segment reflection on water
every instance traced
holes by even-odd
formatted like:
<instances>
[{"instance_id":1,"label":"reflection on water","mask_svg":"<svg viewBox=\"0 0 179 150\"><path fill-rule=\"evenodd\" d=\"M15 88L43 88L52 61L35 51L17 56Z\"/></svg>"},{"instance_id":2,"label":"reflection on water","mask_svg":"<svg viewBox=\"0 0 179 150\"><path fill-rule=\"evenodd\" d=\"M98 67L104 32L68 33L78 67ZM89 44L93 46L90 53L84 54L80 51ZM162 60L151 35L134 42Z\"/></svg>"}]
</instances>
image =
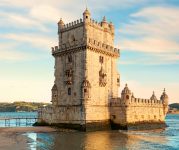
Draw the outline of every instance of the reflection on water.
<instances>
[{"instance_id":1,"label":"reflection on water","mask_svg":"<svg viewBox=\"0 0 179 150\"><path fill-rule=\"evenodd\" d=\"M163 149L175 150L179 149L179 115L168 115L166 120L169 127L164 130L141 131L107 131L91 132L87 132L87 133L75 131L76 132L70 132L36 133L29 133L25 134L29 137L29 149L34 150L90 150L114 150L123 149L121 150L129 149L136 150L143 149L141 150L152 149L150 150Z\"/></svg>"},{"instance_id":2,"label":"reflection on water","mask_svg":"<svg viewBox=\"0 0 179 150\"><path fill-rule=\"evenodd\" d=\"M35 133L28 133L27 136L30 140L29 145L30 149L32 150L36 150L37 148L37 134Z\"/></svg>"}]
</instances>

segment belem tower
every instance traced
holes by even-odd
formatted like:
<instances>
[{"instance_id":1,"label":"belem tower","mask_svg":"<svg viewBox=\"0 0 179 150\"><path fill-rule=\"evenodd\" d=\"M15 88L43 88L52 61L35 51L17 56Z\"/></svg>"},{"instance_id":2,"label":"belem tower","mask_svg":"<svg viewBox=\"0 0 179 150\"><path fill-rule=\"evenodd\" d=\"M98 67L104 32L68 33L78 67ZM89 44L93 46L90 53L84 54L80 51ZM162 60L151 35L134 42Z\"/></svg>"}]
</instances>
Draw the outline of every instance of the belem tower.
<instances>
[{"instance_id":1,"label":"belem tower","mask_svg":"<svg viewBox=\"0 0 179 150\"><path fill-rule=\"evenodd\" d=\"M52 49L52 54L55 59L55 74L54 72L55 79L52 91L52 106L43 108L39 110L39 118L38 122L39 124L43 122L60 127L76 129L84 131L108 129L134 129L157 128L165 126L165 119L168 109L168 97L164 89L159 101L154 94L154 92L150 99L135 98L131 91L126 84L119 98L118 92L120 85L120 75L117 70L117 61L120 56L120 50L114 47L114 31L115 29L113 24L107 22L105 17L99 22L92 20L90 13L87 8L83 14L83 19L82 19L66 24L65 25L61 18L58 24L58 36L59 44Z\"/></svg>"}]
</instances>

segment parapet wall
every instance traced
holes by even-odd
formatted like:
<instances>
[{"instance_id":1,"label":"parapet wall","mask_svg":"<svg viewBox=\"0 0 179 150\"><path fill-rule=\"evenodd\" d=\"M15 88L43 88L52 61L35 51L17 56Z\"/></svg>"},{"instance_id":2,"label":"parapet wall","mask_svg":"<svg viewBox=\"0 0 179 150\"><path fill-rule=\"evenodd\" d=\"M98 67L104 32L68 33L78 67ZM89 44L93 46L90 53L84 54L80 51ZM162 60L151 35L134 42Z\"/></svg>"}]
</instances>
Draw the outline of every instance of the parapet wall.
<instances>
[{"instance_id":1,"label":"parapet wall","mask_svg":"<svg viewBox=\"0 0 179 150\"><path fill-rule=\"evenodd\" d=\"M62 26L59 28L59 32L64 32L75 28L83 25L84 24L82 19L80 19L75 21L74 21L70 23L64 24L64 26Z\"/></svg>"},{"instance_id":2,"label":"parapet wall","mask_svg":"<svg viewBox=\"0 0 179 150\"><path fill-rule=\"evenodd\" d=\"M112 34L114 34L114 27L111 22L111 24L110 24L106 22L105 24L107 25L103 26L102 22L98 22L94 20L91 19L89 23L88 21L88 25L89 25L99 30L100 30L111 33Z\"/></svg>"},{"instance_id":3,"label":"parapet wall","mask_svg":"<svg viewBox=\"0 0 179 150\"><path fill-rule=\"evenodd\" d=\"M150 106L148 107L155 106L163 106L163 102L160 100L143 99L141 98L132 98L126 101L125 101L120 98L113 98L110 103L111 106Z\"/></svg>"},{"instance_id":4,"label":"parapet wall","mask_svg":"<svg viewBox=\"0 0 179 150\"><path fill-rule=\"evenodd\" d=\"M131 98L130 100L124 101L124 100L120 98L116 98L111 100L110 105L111 115L111 119L114 123L122 125L134 124L138 123L147 122L149 123L154 122L159 123L164 122L166 114L165 111L165 107L161 100L155 100L136 98Z\"/></svg>"},{"instance_id":5,"label":"parapet wall","mask_svg":"<svg viewBox=\"0 0 179 150\"><path fill-rule=\"evenodd\" d=\"M114 27L111 22L110 24L106 22L107 26L103 26L102 22L99 22L93 19L89 19L91 20L85 24L88 25L89 25L99 30L105 30L105 32L108 32L114 34ZM76 20L72 22L62 25L64 26L59 27L59 32L64 32L75 28L80 26L85 25L84 22L84 20L80 18L79 20Z\"/></svg>"},{"instance_id":6,"label":"parapet wall","mask_svg":"<svg viewBox=\"0 0 179 150\"><path fill-rule=\"evenodd\" d=\"M89 46L93 47L97 49L103 50L107 52L116 53L118 56L120 53L120 49L116 48L112 47L114 46L108 45L106 44L98 41L91 38L87 38L87 41L73 41L75 42L70 44L69 42L63 44L59 46L56 46L51 48L52 50L52 54L57 53L55 52L68 51L70 49L71 49L81 46Z\"/></svg>"},{"instance_id":7,"label":"parapet wall","mask_svg":"<svg viewBox=\"0 0 179 150\"><path fill-rule=\"evenodd\" d=\"M114 52L115 53L120 54L120 49L116 48L115 48L112 46L101 42L91 38L88 38L87 40L87 44L90 46L92 46L96 48L101 49L108 51Z\"/></svg>"}]
</instances>

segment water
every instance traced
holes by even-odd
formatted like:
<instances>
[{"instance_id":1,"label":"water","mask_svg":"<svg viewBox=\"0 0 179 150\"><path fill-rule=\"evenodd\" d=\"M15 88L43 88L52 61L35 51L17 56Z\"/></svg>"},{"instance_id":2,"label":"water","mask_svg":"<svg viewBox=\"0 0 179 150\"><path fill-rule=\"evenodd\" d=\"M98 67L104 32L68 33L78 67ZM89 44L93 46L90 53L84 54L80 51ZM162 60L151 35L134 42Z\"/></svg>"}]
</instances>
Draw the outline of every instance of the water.
<instances>
[{"instance_id":1,"label":"water","mask_svg":"<svg viewBox=\"0 0 179 150\"><path fill-rule=\"evenodd\" d=\"M35 123L35 119L28 120L28 122L26 122L26 119L21 119L20 121L20 125L19 122L16 122L16 119L11 119L9 123L8 121L5 125L5 120L3 119L4 120L0 120L0 127L5 127L9 126L12 127L19 126L23 127L28 126L32 126L33 123ZM12 117L10 118L17 117L23 117L21 118L29 117L27 118L33 117L37 117L37 112L0 112L0 118L7 118Z\"/></svg>"},{"instance_id":2,"label":"water","mask_svg":"<svg viewBox=\"0 0 179 150\"><path fill-rule=\"evenodd\" d=\"M20 133L27 138L27 149L32 150L149 150L161 150L159 149L166 150L179 150L179 115L169 114L166 118L166 122L168 126L165 130L140 131L109 131L87 132L82 132L74 131L43 133ZM37 115L37 113L31 113L21 112L19 113L5 113L8 116L24 116ZM16 126L16 124L12 121L10 126ZM24 121L20 126L27 126ZM4 126L4 122L0 122L0 126ZM5 114L0 112L0 117Z\"/></svg>"},{"instance_id":3,"label":"water","mask_svg":"<svg viewBox=\"0 0 179 150\"><path fill-rule=\"evenodd\" d=\"M44 133L29 133L25 134L30 140L29 145L29 149L32 150L40 149L41 150L148 150L148 149L152 150L156 150L160 149L165 150L179 150L179 115L168 114L166 120L168 127L164 130L141 131L109 131L89 132L85 133L76 131L72 132Z\"/></svg>"}]
</instances>

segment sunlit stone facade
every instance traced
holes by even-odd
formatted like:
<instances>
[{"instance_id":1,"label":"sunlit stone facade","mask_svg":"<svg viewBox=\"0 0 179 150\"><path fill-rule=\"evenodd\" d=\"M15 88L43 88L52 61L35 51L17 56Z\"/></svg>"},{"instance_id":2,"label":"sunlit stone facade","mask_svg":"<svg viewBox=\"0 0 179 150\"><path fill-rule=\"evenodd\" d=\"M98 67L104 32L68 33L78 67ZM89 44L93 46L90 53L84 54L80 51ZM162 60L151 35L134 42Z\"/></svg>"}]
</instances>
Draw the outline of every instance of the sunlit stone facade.
<instances>
[{"instance_id":1,"label":"sunlit stone facade","mask_svg":"<svg viewBox=\"0 0 179 150\"><path fill-rule=\"evenodd\" d=\"M52 48L52 54L55 59L55 81L52 90L52 107L43 108L39 113L39 122L44 122L66 128L76 128L84 131L91 130L95 130L111 128L121 128L128 129L128 125L138 124L142 122L147 122L164 123L164 119L168 108L168 96L164 93L160 100L155 99L155 95L150 99L136 99L126 85L119 99L118 92L120 85L120 76L117 70L117 61L120 55L120 50L114 47L114 25L107 22L105 16L101 22L97 22L91 19L90 12L86 9L83 15L83 19L78 20L71 23L66 24L65 25L61 18L58 24L58 33L59 45Z\"/></svg>"}]
</instances>

